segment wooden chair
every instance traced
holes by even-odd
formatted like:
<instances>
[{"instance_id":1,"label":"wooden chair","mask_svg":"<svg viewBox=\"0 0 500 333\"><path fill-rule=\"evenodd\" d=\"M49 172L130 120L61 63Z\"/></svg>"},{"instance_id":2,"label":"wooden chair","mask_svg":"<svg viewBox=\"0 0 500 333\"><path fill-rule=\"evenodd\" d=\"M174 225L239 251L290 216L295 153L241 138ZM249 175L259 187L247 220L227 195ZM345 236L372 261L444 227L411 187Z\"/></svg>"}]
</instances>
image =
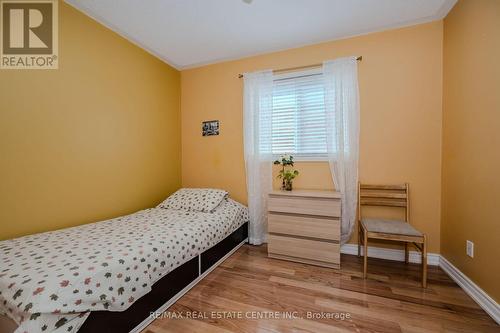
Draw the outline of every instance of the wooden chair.
<instances>
[{"instance_id":1,"label":"wooden chair","mask_svg":"<svg viewBox=\"0 0 500 333\"><path fill-rule=\"evenodd\" d=\"M364 257L363 278L366 279L367 275L368 238L397 241L405 243L405 262L409 263L409 254L408 243L412 243L422 252L422 287L426 289L427 281L427 246L426 235L412 227L409 222L409 186L406 182L404 185L370 185L358 183L358 257L361 253L361 245L364 245ZM362 218L361 211L362 206L383 206L400 208L404 209L406 219L402 220L375 219L373 218Z\"/></svg>"}]
</instances>

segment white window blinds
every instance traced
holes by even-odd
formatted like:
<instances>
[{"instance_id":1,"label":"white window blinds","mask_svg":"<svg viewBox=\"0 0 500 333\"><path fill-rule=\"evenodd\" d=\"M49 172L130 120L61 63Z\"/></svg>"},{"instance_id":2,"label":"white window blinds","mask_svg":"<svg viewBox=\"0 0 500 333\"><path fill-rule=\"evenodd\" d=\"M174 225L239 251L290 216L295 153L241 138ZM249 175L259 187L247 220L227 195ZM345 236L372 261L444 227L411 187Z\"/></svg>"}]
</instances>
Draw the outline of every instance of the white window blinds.
<instances>
[{"instance_id":1,"label":"white window blinds","mask_svg":"<svg viewBox=\"0 0 500 333\"><path fill-rule=\"evenodd\" d=\"M323 74L319 71L308 71L306 72L296 73L292 76L288 75L274 76L271 123L270 130L271 141L270 146L273 156L288 153L300 159L315 159L327 156L327 126L326 121Z\"/></svg>"}]
</instances>

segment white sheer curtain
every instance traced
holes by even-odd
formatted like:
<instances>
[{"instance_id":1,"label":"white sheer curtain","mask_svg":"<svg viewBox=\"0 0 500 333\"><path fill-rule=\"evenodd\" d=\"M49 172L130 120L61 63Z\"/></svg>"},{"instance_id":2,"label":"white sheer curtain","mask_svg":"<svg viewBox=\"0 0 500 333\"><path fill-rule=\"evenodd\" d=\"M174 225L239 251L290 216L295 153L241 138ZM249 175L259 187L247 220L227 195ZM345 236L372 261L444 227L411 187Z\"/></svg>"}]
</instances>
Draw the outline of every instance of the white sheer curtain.
<instances>
[{"instance_id":1,"label":"white sheer curtain","mask_svg":"<svg viewBox=\"0 0 500 333\"><path fill-rule=\"evenodd\" d=\"M323 62L323 74L325 82L325 107L327 119L327 147L329 164L336 190L341 192L342 198L341 244L346 243L351 236L356 217L357 203L358 164L359 146L359 99L357 73L357 61L355 57L349 57Z\"/></svg>"},{"instance_id":2,"label":"white sheer curtain","mask_svg":"<svg viewBox=\"0 0 500 333\"><path fill-rule=\"evenodd\" d=\"M244 74L244 103L243 112L244 152L249 213L250 217L249 230L249 240L250 244L259 245L266 241L267 227L267 196L272 187L272 175L271 130L273 79L272 71L264 71Z\"/></svg>"}]
</instances>

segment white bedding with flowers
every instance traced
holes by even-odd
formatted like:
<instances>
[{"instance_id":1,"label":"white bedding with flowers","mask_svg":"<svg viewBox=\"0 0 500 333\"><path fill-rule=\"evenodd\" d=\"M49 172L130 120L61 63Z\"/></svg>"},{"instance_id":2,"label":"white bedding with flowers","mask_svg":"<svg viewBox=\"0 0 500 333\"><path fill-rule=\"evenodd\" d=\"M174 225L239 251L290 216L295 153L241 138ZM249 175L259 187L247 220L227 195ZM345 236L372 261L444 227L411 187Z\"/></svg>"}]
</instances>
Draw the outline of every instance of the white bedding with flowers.
<instances>
[{"instance_id":1,"label":"white bedding with flowers","mask_svg":"<svg viewBox=\"0 0 500 333\"><path fill-rule=\"evenodd\" d=\"M151 286L163 276L219 242L248 220L247 207L227 198L211 213L160 208L146 209L133 214L96 223L50 232L43 233L0 242L0 314L8 316L19 325L15 333L58 332L76 332L83 323L91 311L122 311L151 290Z\"/></svg>"}]
</instances>

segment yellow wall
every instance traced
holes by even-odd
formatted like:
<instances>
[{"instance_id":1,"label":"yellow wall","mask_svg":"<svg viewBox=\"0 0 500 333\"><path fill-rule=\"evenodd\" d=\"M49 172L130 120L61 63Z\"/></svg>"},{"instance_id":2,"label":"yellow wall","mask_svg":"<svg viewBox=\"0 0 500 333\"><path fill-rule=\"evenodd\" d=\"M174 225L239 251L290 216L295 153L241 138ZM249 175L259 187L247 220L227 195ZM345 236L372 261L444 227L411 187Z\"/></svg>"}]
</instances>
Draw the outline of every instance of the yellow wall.
<instances>
[{"instance_id":1,"label":"yellow wall","mask_svg":"<svg viewBox=\"0 0 500 333\"><path fill-rule=\"evenodd\" d=\"M59 37L60 61L58 70L0 70L0 239L75 225L121 215L154 205L180 186L180 73L64 3L59 3Z\"/></svg>"},{"instance_id":2,"label":"yellow wall","mask_svg":"<svg viewBox=\"0 0 500 333\"><path fill-rule=\"evenodd\" d=\"M500 226L499 210L500 190L500 130L500 67L498 63L500 56L500 0L476 0L459 2L444 20L444 82L443 141L443 191L441 247L443 255L491 296L500 302L500 266L499 262ZM466 255L466 240L472 240L475 244L475 254L473 260Z\"/></svg>"},{"instance_id":3,"label":"yellow wall","mask_svg":"<svg viewBox=\"0 0 500 333\"><path fill-rule=\"evenodd\" d=\"M58 70L0 71L0 239L81 224L124 214L155 205L181 185L181 166L183 186L208 186L228 189L235 199L246 202L242 128L242 81L237 73L306 65L348 55L363 55L359 70L361 104L360 181L374 183L395 183L407 181L411 184L412 223L429 235L431 252L439 252L499 301L500 266L495 264L500 240L497 207L500 195L499 156L500 134L497 129L500 119L500 70L495 64L500 58L500 2L495 0L460 1L444 20L444 42L442 21L216 64L179 72L160 61L64 3L60 2L60 66ZM294 182L295 188L333 189L328 164L321 162L303 162L296 165L302 174ZM201 137L201 121L212 119L221 120L221 136ZM476 246L474 260L465 255L465 239L473 240Z\"/></svg>"},{"instance_id":4,"label":"yellow wall","mask_svg":"<svg viewBox=\"0 0 500 333\"><path fill-rule=\"evenodd\" d=\"M415 226L430 235L430 252L439 252L440 232L442 96L442 21L315 45L181 71L182 159L182 186L208 186L226 188L236 200L246 202L246 190L243 154L242 119L242 80L237 77L238 73L313 64L328 59L351 55L363 55L359 68L359 79L361 104L360 181L375 183L395 183L407 181L411 184L412 208L411 217ZM295 183L295 188L332 188L332 182L328 167L325 163L298 163L297 167L301 172ZM219 119L221 123L221 136L201 137L201 121Z\"/></svg>"}]
</instances>

